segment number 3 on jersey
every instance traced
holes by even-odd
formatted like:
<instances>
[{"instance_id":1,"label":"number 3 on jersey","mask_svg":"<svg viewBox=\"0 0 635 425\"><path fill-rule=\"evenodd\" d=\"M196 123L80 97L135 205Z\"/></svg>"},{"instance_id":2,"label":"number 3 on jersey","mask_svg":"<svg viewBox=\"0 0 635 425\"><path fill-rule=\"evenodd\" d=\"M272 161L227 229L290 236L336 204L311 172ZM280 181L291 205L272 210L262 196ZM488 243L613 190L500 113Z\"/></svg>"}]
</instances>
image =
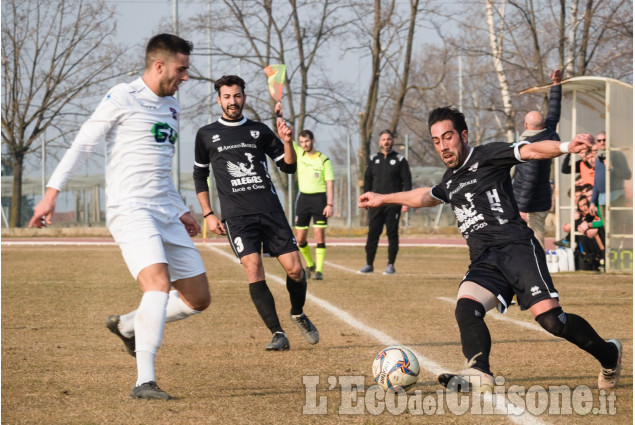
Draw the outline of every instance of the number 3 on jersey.
<instances>
[{"instance_id":1,"label":"number 3 on jersey","mask_svg":"<svg viewBox=\"0 0 635 425\"><path fill-rule=\"evenodd\" d=\"M238 237L234 239L233 243L236 250L236 252L241 252L244 250L244 246L240 237Z\"/></svg>"}]
</instances>

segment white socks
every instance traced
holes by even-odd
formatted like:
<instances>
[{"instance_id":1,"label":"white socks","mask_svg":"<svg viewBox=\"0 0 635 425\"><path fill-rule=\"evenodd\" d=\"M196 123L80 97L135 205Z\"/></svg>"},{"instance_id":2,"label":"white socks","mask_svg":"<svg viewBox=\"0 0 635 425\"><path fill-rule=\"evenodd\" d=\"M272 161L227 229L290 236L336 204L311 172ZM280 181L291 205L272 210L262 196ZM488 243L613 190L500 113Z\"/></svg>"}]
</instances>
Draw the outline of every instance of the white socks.
<instances>
[{"instance_id":1,"label":"white socks","mask_svg":"<svg viewBox=\"0 0 635 425\"><path fill-rule=\"evenodd\" d=\"M202 311L195 310L189 307L180 297L177 290L173 290L169 292L169 297L166 309L166 323L170 322L184 319L192 315L201 314Z\"/></svg>"},{"instance_id":2,"label":"white socks","mask_svg":"<svg viewBox=\"0 0 635 425\"><path fill-rule=\"evenodd\" d=\"M202 313L201 311L195 310L186 305L184 301L180 297L177 290L170 290L166 310L166 315L165 322L167 323L184 319L190 316ZM135 334L134 327L134 319L137 309L127 314L120 317L119 331L126 337L131 337Z\"/></svg>"},{"instance_id":3,"label":"white socks","mask_svg":"<svg viewBox=\"0 0 635 425\"><path fill-rule=\"evenodd\" d=\"M148 291L143 294L142 299L134 317L134 329L136 348L136 358L138 373L137 386L150 381L156 381L154 371L154 362L157 350L160 347L163 334L166 317L166 307L168 300L168 294L160 291Z\"/></svg>"}]
</instances>

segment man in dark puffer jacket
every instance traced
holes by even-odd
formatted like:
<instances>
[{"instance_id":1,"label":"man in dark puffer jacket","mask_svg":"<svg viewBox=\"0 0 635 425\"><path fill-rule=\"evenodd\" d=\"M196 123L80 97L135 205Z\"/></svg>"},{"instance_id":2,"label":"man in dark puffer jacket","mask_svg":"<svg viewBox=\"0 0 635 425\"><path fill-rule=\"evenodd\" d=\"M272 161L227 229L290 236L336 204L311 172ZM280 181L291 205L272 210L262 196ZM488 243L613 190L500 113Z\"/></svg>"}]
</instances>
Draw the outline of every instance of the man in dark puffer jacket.
<instances>
[{"instance_id":1,"label":"man in dark puffer jacket","mask_svg":"<svg viewBox=\"0 0 635 425\"><path fill-rule=\"evenodd\" d=\"M552 197L550 182L550 178L552 159L546 159L527 162L516 166L513 184L513 190L521 215L526 221L544 248L545 219L551 207ZM560 69L556 69L549 76L553 83L550 91L548 112L545 120L539 111L532 111L526 114L524 122L524 131L520 137L521 141L525 140L531 143L546 140L560 140L556 130L560 117L562 89L561 91L562 72Z\"/></svg>"}]
</instances>

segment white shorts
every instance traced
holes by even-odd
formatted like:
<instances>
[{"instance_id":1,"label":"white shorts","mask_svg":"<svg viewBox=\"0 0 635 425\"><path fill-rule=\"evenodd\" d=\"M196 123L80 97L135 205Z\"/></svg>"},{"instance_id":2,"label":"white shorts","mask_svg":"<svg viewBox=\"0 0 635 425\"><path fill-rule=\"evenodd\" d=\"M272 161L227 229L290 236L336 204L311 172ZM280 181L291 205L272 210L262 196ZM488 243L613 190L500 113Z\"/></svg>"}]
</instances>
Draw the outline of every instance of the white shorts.
<instances>
[{"instance_id":1,"label":"white shorts","mask_svg":"<svg viewBox=\"0 0 635 425\"><path fill-rule=\"evenodd\" d=\"M107 226L114 239L121 249L123 257L131 273L135 279L144 268L154 264L167 263L171 282L205 273L205 269L199 252L194 245L183 224L179 219L177 209L169 205L161 205L131 204L108 208L107 215Z\"/></svg>"}]
</instances>

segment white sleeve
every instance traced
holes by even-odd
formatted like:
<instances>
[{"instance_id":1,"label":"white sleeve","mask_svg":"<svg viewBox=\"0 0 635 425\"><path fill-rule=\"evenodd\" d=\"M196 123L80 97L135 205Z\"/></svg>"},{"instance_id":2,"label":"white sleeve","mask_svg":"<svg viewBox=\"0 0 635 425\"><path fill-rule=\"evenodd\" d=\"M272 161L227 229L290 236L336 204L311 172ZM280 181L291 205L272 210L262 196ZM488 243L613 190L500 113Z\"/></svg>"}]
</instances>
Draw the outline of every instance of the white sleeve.
<instances>
[{"instance_id":1,"label":"white sleeve","mask_svg":"<svg viewBox=\"0 0 635 425\"><path fill-rule=\"evenodd\" d=\"M105 139L108 133L111 129L119 120L123 112L121 95L117 95L117 91L114 88L101 102L90 118L82 125L72 144L66 152L50 178L48 182L47 186L61 191L79 164L83 164L88 156L95 151L101 141Z\"/></svg>"}]
</instances>

